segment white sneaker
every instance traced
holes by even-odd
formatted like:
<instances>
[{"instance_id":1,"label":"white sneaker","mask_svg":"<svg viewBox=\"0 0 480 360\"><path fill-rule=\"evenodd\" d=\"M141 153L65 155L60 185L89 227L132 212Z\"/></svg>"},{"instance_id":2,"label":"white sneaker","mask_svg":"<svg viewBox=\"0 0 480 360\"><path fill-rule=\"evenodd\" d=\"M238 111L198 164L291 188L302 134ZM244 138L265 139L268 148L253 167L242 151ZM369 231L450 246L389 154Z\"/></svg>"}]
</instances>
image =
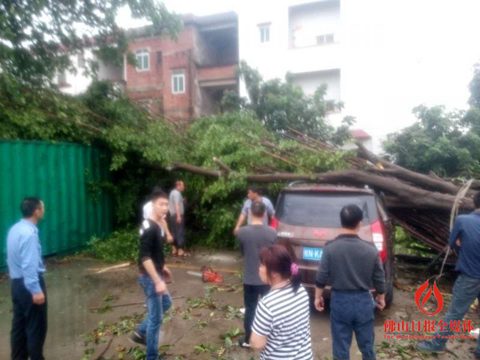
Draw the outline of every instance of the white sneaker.
<instances>
[{"instance_id":1,"label":"white sneaker","mask_svg":"<svg viewBox=\"0 0 480 360\"><path fill-rule=\"evenodd\" d=\"M238 343L239 346L243 348L249 348L251 347L249 343L245 342L244 339L240 339Z\"/></svg>"}]
</instances>

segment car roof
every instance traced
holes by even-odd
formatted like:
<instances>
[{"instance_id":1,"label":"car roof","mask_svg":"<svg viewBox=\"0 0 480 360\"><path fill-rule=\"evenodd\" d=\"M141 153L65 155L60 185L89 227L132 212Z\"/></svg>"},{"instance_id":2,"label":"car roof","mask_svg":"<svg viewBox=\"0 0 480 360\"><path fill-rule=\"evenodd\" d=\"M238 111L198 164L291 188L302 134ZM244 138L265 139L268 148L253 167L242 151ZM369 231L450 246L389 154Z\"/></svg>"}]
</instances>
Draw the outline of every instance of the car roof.
<instances>
[{"instance_id":1,"label":"car roof","mask_svg":"<svg viewBox=\"0 0 480 360\"><path fill-rule=\"evenodd\" d=\"M282 192L321 192L344 193L362 193L370 195L375 195L375 193L372 189L335 185L322 184L308 183L300 183L298 184L291 184L283 189L282 188Z\"/></svg>"}]
</instances>

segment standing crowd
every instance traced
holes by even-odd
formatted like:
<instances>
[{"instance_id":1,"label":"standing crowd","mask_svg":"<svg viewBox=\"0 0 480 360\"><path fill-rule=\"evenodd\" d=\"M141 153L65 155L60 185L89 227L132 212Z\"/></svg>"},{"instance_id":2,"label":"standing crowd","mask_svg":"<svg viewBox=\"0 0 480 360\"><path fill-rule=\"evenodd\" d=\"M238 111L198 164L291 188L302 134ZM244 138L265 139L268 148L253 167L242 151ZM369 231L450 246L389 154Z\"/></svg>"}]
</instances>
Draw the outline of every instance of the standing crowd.
<instances>
[{"instance_id":1,"label":"standing crowd","mask_svg":"<svg viewBox=\"0 0 480 360\"><path fill-rule=\"evenodd\" d=\"M256 188L251 186L234 229L244 260L244 276L243 280L245 315L244 320L245 335L239 342L240 347L261 350L260 359L313 359L310 326L310 300L307 291L301 283L301 271L290 248L277 242L276 232L268 225L274 214L273 204ZM385 275L376 247L358 236L364 213L357 205L346 205L339 213L342 229L341 234L327 243L324 248L315 283L314 306L319 312L325 309L325 291L330 291L330 315L333 359L349 359L353 333L364 360L375 359L374 340L374 317L376 308L382 310L385 306ZM140 285L144 291L147 313L143 322L139 324L131 336L132 341L146 345L146 360L157 360L160 329L165 312L173 305L167 285L171 280L172 273L165 264L164 244L172 244L172 256L187 256L185 238L184 181L178 180L169 195L156 187L143 208L143 219L140 230L138 268ZM20 207L23 218L10 228L7 238L7 260L11 284L13 315L11 335L11 359L44 359L43 348L47 331L47 294L43 275L45 268L42 259L37 224L44 217L45 208L41 199L27 196L22 202ZM456 248L460 255L456 268L461 273L454 286L452 302L445 317L446 321L461 320L480 291L480 193L474 196L475 210L472 214L458 216L450 238L450 246ZM418 343L418 350L426 352L437 352L445 350L446 341L439 336L439 340ZM480 347L476 347L475 358L480 359ZM448 329L438 335L452 334ZM376 295L372 296L372 288Z\"/></svg>"}]
</instances>

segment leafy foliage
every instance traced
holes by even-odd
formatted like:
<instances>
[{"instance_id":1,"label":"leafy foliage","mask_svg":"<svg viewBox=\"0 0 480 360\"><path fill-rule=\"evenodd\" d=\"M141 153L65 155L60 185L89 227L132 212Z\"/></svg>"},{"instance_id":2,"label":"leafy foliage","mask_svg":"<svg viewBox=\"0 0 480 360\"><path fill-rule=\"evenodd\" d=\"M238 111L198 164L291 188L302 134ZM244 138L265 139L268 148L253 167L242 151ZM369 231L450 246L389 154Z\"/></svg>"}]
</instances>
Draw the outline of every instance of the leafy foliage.
<instances>
[{"instance_id":1,"label":"leafy foliage","mask_svg":"<svg viewBox=\"0 0 480 360\"><path fill-rule=\"evenodd\" d=\"M343 109L343 103L325 99L327 87L323 85L316 90L313 96L306 95L300 87L294 84L292 76L287 74L285 81L278 79L264 81L258 71L251 68L243 61L239 71L245 82L249 97L249 103L244 99L235 102L230 94L224 99L224 103L228 104L229 108L245 105L247 109L251 109L262 122L267 129L277 132L282 132L292 128L314 137L340 144L349 138L348 130L353 121L353 117L347 117L343 125L338 130L328 124L326 118L329 113Z\"/></svg>"},{"instance_id":2,"label":"leafy foliage","mask_svg":"<svg viewBox=\"0 0 480 360\"><path fill-rule=\"evenodd\" d=\"M392 154L396 163L413 170L425 173L432 171L441 176L472 176L480 173L480 112L475 108L466 113L461 111L447 112L440 106L430 108L419 106L413 110L420 121L396 134L390 134L384 146L387 152Z\"/></svg>"},{"instance_id":3,"label":"leafy foliage","mask_svg":"<svg viewBox=\"0 0 480 360\"><path fill-rule=\"evenodd\" d=\"M0 5L0 67L3 72L14 76L18 79L39 85L44 85L50 81L55 73L68 68L73 69L69 56L81 52L84 47L94 47L102 60L120 64L128 46L126 33L117 26L115 19L117 12L121 7L128 6L134 18L148 19L152 24L152 32L174 36L180 28L179 18L169 13L163 4L153 0L117 0L95 1L65 0L35 0L19 1L1 0Z\"/></svg>"},{"instance_id":4,"label":"leafy foliage","mask_svg":"<svg viewBox=\"0 0 480 360\"><path fill-rule=\"evenodd\" d=\"M27 86L4 74L0 78L0 139L16 139L76 142L88 145L93 145L103 148L111 158L111 174L112 184L102 186L102 190L113 192L116 212L114 218L117 225L124 227L136 222L140 207L138 203L154 184L159 182L169 186L171 181L165 167L180 157L178 137L165 122L152 120L145 112L134 105L122 93L106 82L94 82L86 94L76 98L64 95L51 89ZM161 169L152 172L152 164Z\"/></svg>"},{"instance_id":5,"label":"leafy foliage","mask_svg":"<svg viewBox=\"0 0 480 360\"><path fill-rule=\"evenodd\" d=\"M93 238L89 243L90 251L96 257L106 262L131 261L135 261L138 256L138 230L133 229L131 230L127 230L115 231L105 239L97 238Z\"/></svg>"},{"instance_id":6,"label":"leafy foliage","mask_svg":"<svg viewBox=\"0 0 480 360\"><path fill-rule=\"evenodd\" d=\"M28 87L3 74L0 78L0 139L37 139L55 141L69 141L103 147L111 156L111 184L102 185L103 191L111 191L114 196L115 220L117 228L130 228L138 223L142 201L155 184L169 190L175 177L183 177L186 182L190 217L189 227L192 231L188 240L212 247L233 247L235 242L231 232L246 192L246 175L255 172L283 171L309 173L342 168L345 164L343 153L314 151L265 128L253 112L244 110L196 120L186 131L180 131L164 120L153 118L135 105L110 83L95 81L84 95L77 97L66 96L49 89ZM127 239L128 232L115 234L102 245L100 241L95 241L93 245L99 255L109 261L132 256L137 235L134 230L131 238ZM218 158L234 171L227 177L211 179L196 175L172 173L167 168L180 161L212 169L217 169L214 157ZM267 195L274 200L280 184L271 184L267 190ZM116 242L115 237L126 238Z\"/></svg>"},{"instance_id":7,"label":"leafy foliage","mask_svg":"<svg viewBox=\"0 0 480 360\"><path fill-rule=\"evenodd\" d=\"M418 119L418 122L394 134L390 134L384 145L385 150L389 153L398 164L413 170L425 173L432 171L441 176L453 177L460 176L472 177L480 175L480 65L476 64L470 86L471 95L469 101L470 109L463 111L454 111L448 112L441 106L428 107L421 105L412 110Z\"/></svg>"},{"instance_id":8,"label":"leafy foliage","mask_svg":"<svg viewBox=\"0 0 480 360\"><path fill-rule=\"evenodd\" d=\"M235 245L232 230L240 210L242 202L246 194L247 183L244 176L253 172L263 172L272 169L288 172L319 172L343 168L347 165L344 160L345 154L340 152L336 153L327 152L323 153L302 147L298 143L291 140L282 138L266 129L258 120L252 112L238 112L203 118L196 121L192 124L188 131L186 143L188 147L185 151L187 162L208 168L218 168L213 159L215 156L236 173L227 177L213 180L189 174L186 175L187 188L189 203L194 204L193 214L198 231L204 236L203 244L215 247L231 247ZM295 164L280 160L261 145L265 143L275 147L284 156L295 160ZM270 184L266 190L266 194L274 201L277 193L283 184Z\"/></svg>"},{"instance_id":9,"label":"leafy foliage","mask_svg":"<svg viewBox=\"0 0 480 360\"><path fill-rule=\"evenodd\" d=\"M480 63L475 65L474 71L474 75L470 83L469 87L471 95L469 100L469 104L470 104L472 108L480 109Z\"/></svg>"}]
</instances>

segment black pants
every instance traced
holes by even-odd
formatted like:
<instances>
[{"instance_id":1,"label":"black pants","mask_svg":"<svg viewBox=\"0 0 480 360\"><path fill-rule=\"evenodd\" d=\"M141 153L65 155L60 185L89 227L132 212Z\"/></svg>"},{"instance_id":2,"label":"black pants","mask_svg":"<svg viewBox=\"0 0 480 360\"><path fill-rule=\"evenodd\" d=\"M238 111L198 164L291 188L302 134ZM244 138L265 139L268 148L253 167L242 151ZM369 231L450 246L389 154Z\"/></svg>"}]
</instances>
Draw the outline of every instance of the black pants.
<instances>
[{"instance_id":1,"label":"black pants","mask_svg":"<svg viewBox=\"0 0 480 360\"><path fill-rule=\"evenodd\" d=\"M251 330L254 318L257 305L260 297L264 296L269 291L270 287L267 285L250 285L244 284L244 295L245 313L244 320L245 338L245 342L249 343L251 334Z\"/></svg>"},{"instance_id":2,"label":"black pants","mask_svg":"<svg viewBox=\"0 0 480 360\"><path fill-rule=\"evenodd\" d=\"M11 334L11 356L12 360L26 360L29 358L32 360L44 360L43 349L47 331L47 303L40 305L33 304L32 294L25 287L23 279L13 279L11 282L11 287L13 307L13 316ZM40 276L40 285L46 297L46 290L44 281L42 276Z\"/></svg>"},{"instance_id":3,"label":"black pants","mask_svg":"<svg viewBox=\"0 0 480 360\"><path fill-rule=\"evenodd\" d=\"M170 229L172 233L172 235L174 239L174 244L177 248L182 249L186 248L185 247L185 223L184 216L182 215L180 224L176 220L176 215L172 213L169 217L170 221Z\"/></svg>"}]
</instances>

